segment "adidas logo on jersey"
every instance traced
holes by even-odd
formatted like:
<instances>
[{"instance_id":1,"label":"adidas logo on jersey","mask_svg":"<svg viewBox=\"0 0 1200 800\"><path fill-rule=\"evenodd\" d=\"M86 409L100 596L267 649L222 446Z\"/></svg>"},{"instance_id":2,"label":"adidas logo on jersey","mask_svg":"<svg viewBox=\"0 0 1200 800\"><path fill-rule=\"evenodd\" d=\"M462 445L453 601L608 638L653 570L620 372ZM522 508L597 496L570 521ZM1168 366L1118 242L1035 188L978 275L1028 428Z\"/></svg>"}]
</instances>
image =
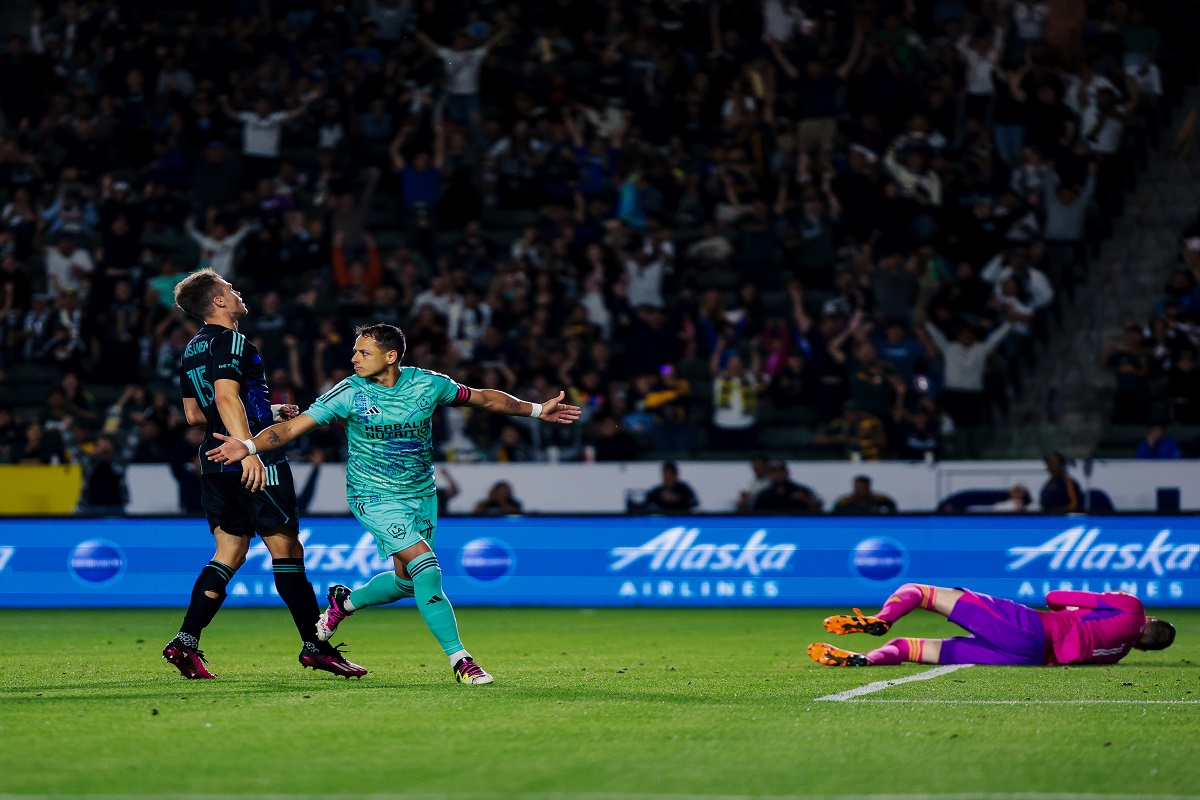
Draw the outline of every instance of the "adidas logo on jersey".
<instances>
[{"instance_id":1,"label":"adidas logo on jersey","mask_svg":"<svg viewBox=\"0 0 1200 800\"><path fill-rule=\"evenodd\" d=\"M381 415L383 412L379 409L377 405L371 404L367 409L364 413L363 411L364 416Z\"/></svg>"}]
</instances>

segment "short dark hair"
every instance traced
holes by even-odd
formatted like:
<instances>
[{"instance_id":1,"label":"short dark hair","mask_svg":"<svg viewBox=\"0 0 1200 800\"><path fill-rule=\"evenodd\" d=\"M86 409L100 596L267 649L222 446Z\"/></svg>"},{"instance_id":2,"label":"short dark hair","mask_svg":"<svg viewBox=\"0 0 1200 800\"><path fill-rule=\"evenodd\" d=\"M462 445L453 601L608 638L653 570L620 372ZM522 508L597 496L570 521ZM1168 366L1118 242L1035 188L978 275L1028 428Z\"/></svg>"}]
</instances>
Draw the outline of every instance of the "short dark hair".
<instances>
[{"instance_id":1,"label":"short dark hair","mask_svg":"<svg viewBox=\"0 0 1200 800\"><path fill-rule=\"evenodd\" d=\"M394 350L399 353L399 360L402 361L406 352L406 338L402 330L396 326L384 323L357 326L354 331L356 336L371 338L386 352Z\"/></svg>"},{"instance_id":2,"label":"short dark hair","mask_svg":"<svg viewBox=\"0 0 1200 800\"><path fill-rule=\"evenodd\" d=\"M1161 650L1167 648L1173 643L1176 633L1174 626L1170 623L1160 619L1150 619L1138 641L1139 646L1146 650Z\"/></svg>"},{"instance_id":3,"label":"short dark hair","mask_svg":"<svg viewBox=\"0 0 1200 800\"><path fill-rule=\"evenodd\" d=\"M207 268L193 273L177 284L174 289L174 299L177 306L190 315L203 321L212 314L212 301L222 292L219 282L220 276L214 270Z\"/></svg>"}]
</instances>

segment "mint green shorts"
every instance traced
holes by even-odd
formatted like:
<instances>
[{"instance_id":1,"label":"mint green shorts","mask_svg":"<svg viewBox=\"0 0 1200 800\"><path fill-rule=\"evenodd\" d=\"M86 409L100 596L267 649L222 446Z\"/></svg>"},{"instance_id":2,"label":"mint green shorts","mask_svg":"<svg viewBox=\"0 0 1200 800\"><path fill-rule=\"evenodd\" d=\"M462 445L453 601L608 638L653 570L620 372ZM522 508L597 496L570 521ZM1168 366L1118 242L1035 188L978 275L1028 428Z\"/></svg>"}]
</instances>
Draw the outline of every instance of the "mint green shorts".
<instances>
[{"instance_id":1,"label":"mint green shorts","mask_svg":"<svg viewBox=\"0 0 1200 800\"><path fill-rule=\"evenodd\" d=\"M352 499L348 502L355 517L375 539L379 556L385 559L422 541L433 549L437 527L437 495L425 497L411 498L385 498Z\"/></svg>"}]
</instances>

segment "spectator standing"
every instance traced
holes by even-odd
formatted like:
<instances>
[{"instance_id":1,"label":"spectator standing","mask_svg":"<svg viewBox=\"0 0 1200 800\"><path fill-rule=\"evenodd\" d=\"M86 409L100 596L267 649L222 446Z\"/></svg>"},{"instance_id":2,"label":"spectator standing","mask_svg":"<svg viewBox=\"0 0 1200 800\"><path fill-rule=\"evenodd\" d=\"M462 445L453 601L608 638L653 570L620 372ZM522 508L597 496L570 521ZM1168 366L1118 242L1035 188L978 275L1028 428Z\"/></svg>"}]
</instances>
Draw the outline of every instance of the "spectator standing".
<instances>
[{"instance_id":1,"label":"spectator standing","mask_svg":"<svg viewBox=\"0 0 1200 800\"><path fill-rule=\"evenodd\" d=\"M211 235L205 235L195 228L195 219L193 215L186 222L186 232L201 249L201 258L198 269L210 268L223 278L230 281L235 279L234 269L237 250L243 240L256 229L254 225L245 224L230 236L224 223L216 222L211 229Z\"/></svg>"},{"instance_id":2,"label":"spectator standing","mask_svg":"<svg viewBox=\"0 0 1200 800\"><path fill-rule=\"evenodd\" d=\"M1150 383L1152 375L1152 355L1145 346L1140 326L1132 325L1126 329L1122 343L1110 348L1100 366L1114 374L1116 383L1111 420L1115 424L1146 424L1149 420L1151 400Z\"/></svg>"},{"instance_id":3,"label":"spectator standing","mask_svg":"<svg viewBox=\"0 0 1200 800\"><path fill-rule=\"evenodd\" d=\"M416 36L419 41L442 60L446 77L446 115L460 125L475 124L481 109L480 96L480 74L488 51L503 40L508 34L509 30L506 24L502 24L499 30L481 44L474 47L475 37L465 32L456 37L452 47L441 46L423 31L417 31Z\"/></svg>"},{"instance_id":4,"label":"spectator standing","mask_svg":"<svg viewBox=\"0 0 1200 800\"><path fill-rule=\"evenodd\" d=\"M724 367L719 366L721 353L715 350L711 360L711 367L714 374L713 389L712 445L717 449L743 451L753 448L757 429L759 384L755 370L746 368L739 354L730 355Z\"/></svg>"},{"instance_id":5,"label":"spectator standing","mask_svg":"<svg viewBox=\"0 0 1200 800\"><path fill-rule=\"evenodd\" d=\"M389 149L392 166L402 186L404 207L408 213L406 217L410 226L410 238L416 233L412 228L421 216L430 219L429 225L436 229L436 214L438 207L440 181L445 162L444 149L445 135L441 120L437 118L434 122L434 138L432 155L424 149L417 153L411 163L404 156L403 149L406 141L416 127L409 123L401 128Z\"/></svg>"},{"instance_id":6,"label":"spectator standing","mask_svg":"<svg viewBox=\"0 0 1200 800\"><path fill-rule=\"evenodd\" d=\"M629 305L634 308L645 307L664 308L663 289L664 278L669 271L673 252L668 243L645 241L638 237L631 242L630 253L626 258L625 271L628 278L627 296Z\"/></svg>"},{"instance_id":7,"label":"spectator standing","mask_svg":"<svg viewBox=\"0 0 1200 800\"><path fill-rule=\"evenodd\" d=\"M243 140L242 149L245 167L256 178L272 178L278 167L283 129L306 112L310 103L321 95L317 91L305 96L300 105L287 111L275 111L269 98L261 97L255 101L253 111L238 111L231 106L228 96L222 94L219 99L222 111L232 120L241 123L243 127Z\"/></svg>"},{"instance_id":8,"label":"spectator standing","mask_svg":"<svg viewBox=\"0 0 1200 800\"><path fill-rule=\"evenodd\" d=\"M960 321L955 339L951 341L934 323L926 323L926 329L942 356L944 380L944 388L940 397L942 406L959 427L975 426L985 421L987 412L986 398L984 392L984 373L989 356L1001 345L1011 329L1010 323L1006 322L997 328L983 341L978 341L973 325Z\"/></svg>"},{"instance_id":9,"label":"spectator standing","mask_svg":"<svg viewBox=\"0 0 1200 800\"><path fill-rule=\"evenodd\" d=\"M926 397L914 407L909 410L900 402L894 418L897 425L895 438L896 444L896 456L902 460L919 461L935 461L940 458L941 436L935 409L925 404L930 399Z\"/></svg>"},{"instance_id":10,"label":"spectator standing","mask_svg":"<svg viewBox=\"0 0 1200 800\"><path fill-rule=\"evenodd\" d=\"M853 461L878 461L887 450L887 436L883 423L879 418L864 411L851 399L844 404L842 414L836 419L822 426L815 435L813 441L816 446L840 445L847 458Z\"/></svg>"},{"instance_id":11,"label":"spectator standing","mask_svg":"<svg viewBox=\"0 0 1200 800\"><path fill-rule=\"evenodd\" d=\"M95 263L86 249L78 247L72 234L65 233L60 236L56 245L47 249L45 259L46 280L48 288L55 294L66 291L72 291L82 296L87 294L90 276L95 272Z\"/></svg>"},{"instance_id":12,"label":"spectator standing","mask_svg":"<svg viewBox=\"0 0 1200 800\"><path fill-rule=\"evenodd\" d=\"M693 433L689 410L691 390L689 382L679 376L673 364L664 364L659 370L654 383L641 401L642 406L654 419L653 433L656 449L664 453L682 453L691 452Z\"/></svg>"},{"instance_id":13,"label":"spectator standing","mask_svg":"<svg viewBox=\"0 0 1200 800\"><path fill-rule=\"evenodd\" d=\"M1060 453L1048 453L1044 458L1049 477L1041 489L1039 499L1042 510L1048 513L1072 513L1082 510L1082 493L1078 482L1066 473L1066 458Z\"/></svg>"}]
</instances>

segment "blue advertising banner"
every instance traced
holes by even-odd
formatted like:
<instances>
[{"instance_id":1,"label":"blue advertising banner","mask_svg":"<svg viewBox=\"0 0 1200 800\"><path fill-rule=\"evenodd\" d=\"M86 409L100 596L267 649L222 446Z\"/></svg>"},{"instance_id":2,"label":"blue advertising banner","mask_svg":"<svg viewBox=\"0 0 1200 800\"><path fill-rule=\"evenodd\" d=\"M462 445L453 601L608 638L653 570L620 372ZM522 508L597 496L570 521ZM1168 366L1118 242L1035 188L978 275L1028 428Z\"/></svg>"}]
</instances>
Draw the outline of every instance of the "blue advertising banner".
<instances>
[{"instance_id":1,"label":"blue advertising banner","mask_svg":"<svg viewBox=\"0 0 1200 800\"><path fill-rule=\"evenodd\" d=\"M987 517L797 518L698 517L694 518L448 518L440 521L436 544L448 596L462 605L620 606L783 606L872 604L882 601L893 586L908 581L964 587L1036 605L1051 589L1120 590L1136 594L1151 606L1200 606L1200 517L1043 517L991 516ZM201 519L0 520L0 607L185 606L195 575L212 555L212 542ZM392 564L378 557L372 539L352 518L307 518L302 532L309 576L322 594L331 582L357 586ZM228 607L278 604L266 546L255 539L248 560L229 585Z\"/></svg>"}]
</instances>

